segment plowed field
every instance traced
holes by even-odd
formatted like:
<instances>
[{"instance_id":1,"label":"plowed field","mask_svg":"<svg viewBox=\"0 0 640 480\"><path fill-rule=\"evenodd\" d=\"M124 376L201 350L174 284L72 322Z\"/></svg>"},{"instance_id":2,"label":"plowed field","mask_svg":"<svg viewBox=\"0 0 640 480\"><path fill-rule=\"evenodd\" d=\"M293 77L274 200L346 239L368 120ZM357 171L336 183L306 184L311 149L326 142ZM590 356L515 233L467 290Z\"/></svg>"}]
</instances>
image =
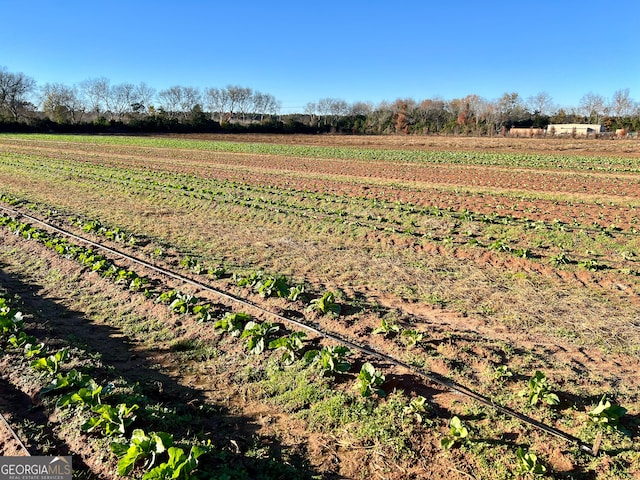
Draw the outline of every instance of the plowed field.
<instances>
[{"instance_id":1,"label":"plowed field","mask_svg":"<svg viewBox=\"0 0 640 480\"><path fill-rule=\"evenodd\" d=\"M93 371L104 382L115 382L145 410L120 438L128 442L133 427L170 430L176 440L209 446L199 469L202 478L514 478L526 468L515 451L534 453L550 478L638 478L640 474L639 414L640 362L640 141L618 140L473 139L420 137L246 136L96 137L0 135L0 194L4 205L201 280L274 312L312 324L449 378L497 402L591 444L602 429L602 453L593 458L566 442L399 369L353 354L349 372L325 376L305 364L303 352L332 343L322 340L309 341L290 366L283 364L281 347L250 354L244 339L214 332L213 323L239 307L198 290L147 272L155 288L146 295L127 289L26 234L0 227L0 285L27 314L26 329L56 345L77 349L70 367ZM35 452L76 455L83 475L116 478L118 458L108 449L112 441L64 420L70 415L41 393L48 380L23 372L29 365L6 348L0 391L27 397L35 408L7 413ZM213 306L211 318L169 313L156 296L163 288L186 291ZM299 297L291 299L246 283L259 272L304 288ZM603 397L627 410L617 423L605 429L595 426L588 415ZM354 386L363 363L369 362L385 376L380 391L364 398ZM559 403L528 402L527 387L536 371L542 372ZM333 292L341 313L331 315L307 308L326 291ZM469 436L444 449L440 441L451 435L450 419L456 415L469 430ZM141 461L130 475L141 477L146 468ZM424 411L416 407L415 399L426 399Z\"/></svg>"}]
</instances>

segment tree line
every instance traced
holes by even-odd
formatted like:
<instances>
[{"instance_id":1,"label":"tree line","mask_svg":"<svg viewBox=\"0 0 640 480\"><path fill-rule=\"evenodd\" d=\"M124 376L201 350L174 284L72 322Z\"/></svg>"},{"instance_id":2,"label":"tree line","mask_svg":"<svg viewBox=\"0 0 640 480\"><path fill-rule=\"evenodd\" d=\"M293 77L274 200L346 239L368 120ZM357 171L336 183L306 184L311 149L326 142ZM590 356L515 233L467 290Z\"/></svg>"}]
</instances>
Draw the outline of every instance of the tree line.
<instances>
[{"instance_id":1,"label":"tree line","mask_svg":"<svg viewBox=\"0 0 640 480\"><path fill-rule=\"evenodd\" d=\"M637 131L640 127L640 104L631 98L628 88L618 90L608 99L592 92L585 94L576 107L558 107L548 93L542 92L525 99L515 92L505 93L499 99L489 100L473 94L449 100L434 98L419 101L409 98L382 102L376 105L370 102L348 102L335 98L324 98L306 104L302 113L280 114L281 104L273 95L238 86L199 88L176 85L159 91L143 82L136 85L130 83L112 84L106 77L89 79L73 85L49 82L39 87L34 79L22 73L9 72L6 67L0 67L0 128L5 130L50 131L193 131L201 132L236 131L321 133L330 132L360 134L437 134L492 135L504 134L512 127L545 128L548 124L565 123L584 123L603 124L608 131Z\"/></svg>"}]
</instances>

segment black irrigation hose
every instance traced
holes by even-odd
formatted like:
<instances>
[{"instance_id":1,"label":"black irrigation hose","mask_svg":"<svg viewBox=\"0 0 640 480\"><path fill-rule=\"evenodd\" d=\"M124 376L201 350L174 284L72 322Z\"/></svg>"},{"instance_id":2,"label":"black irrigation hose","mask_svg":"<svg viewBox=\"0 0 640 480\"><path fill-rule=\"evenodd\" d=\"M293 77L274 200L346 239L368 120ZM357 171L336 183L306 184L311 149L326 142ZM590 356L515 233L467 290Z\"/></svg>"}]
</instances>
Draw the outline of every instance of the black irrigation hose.
<instances>
[{"instance_id":1,"label":"black irrigation hose","mask_svg":"<svg viewBox=\"0 0 640 480\"><path fill-rule=\"evenodd\" d=\"M361 353L387 362L393 365L418 374L431 382L442 386L454 392L472 399L503 414L510 416L554 436L576 445L581 450L594 456L598 453L598 440L593 447L586 444L576 437L509 408L497 404L490 399L448 378L434 372L429 372L408 364L389 355L378 351L370 346L365 347L357 344L334 333L324 331L318 327L311 326L296 320L288 318L265 309L251 302L174 272L157 266L145 261L77 235L63 229L47 223L37 218L0 205L3 210L10 212L14 215L23 217L40 224L51 230L125 259L168 277L181 281L212 293L227 300L255 310L301 329L306 330L318 336L333 340Z\"/></svg>"}]
</instances>

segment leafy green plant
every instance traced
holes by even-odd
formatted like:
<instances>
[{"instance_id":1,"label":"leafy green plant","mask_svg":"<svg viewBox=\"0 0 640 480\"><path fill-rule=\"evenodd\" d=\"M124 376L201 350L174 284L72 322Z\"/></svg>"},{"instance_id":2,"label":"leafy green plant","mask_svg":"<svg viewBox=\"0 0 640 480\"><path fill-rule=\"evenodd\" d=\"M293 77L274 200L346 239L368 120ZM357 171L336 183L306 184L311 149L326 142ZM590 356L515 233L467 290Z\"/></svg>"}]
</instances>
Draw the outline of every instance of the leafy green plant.
<instances>
[{"instance_id":1,"label":"leafy green plant","mask_svg":"<svg viewBox=\"0 0 640 480\"><path fill-rule=\"evenodd\" d=\"M194 295L183 293L178 292L175 297L169 305L169 309L174 313L179 314L186 314L190 312L195 304L199 301Z\"/></svg>"},{"instance_id":2,"label":"leafy green plant","mask_svg":"<svg viewBox=\"0 0 640 480\"><path fill-rule=\"evenodd\" d=\"M37 357L43 354L46 350L45 344L41 342L42 343L28 343L24 345L24 353L27 358L32 358Z\"/></svg>"},{"instance_id":3,"label":"leafy green plant","mask_svg":"<svg viewBox=\"0 0 640 480\"><path fill-rule=\"evenodd\" d=\"M170 291L162 292L156 299L156 303L169 304L174 301L177 297L179 293L177 290L168 290Z\"/></svg>"},{"instance_id":4,"label":"leafy green plant","mask_svg":"<svg viewBox=\"0 0 640 480\"><path fill-rule=\"evenodd\" d=\"M256 292L260 294L264 298L275 296L283 298L288 298L290 291L286 277L282 276L270 276L272 275L261 278L256 284L254 288Z\"/></svg>"},{"instance_id":5,"label":"leafy green plant","mask_svg":"<svg viewBox=\"0 0 640 480\"><path fill-rule=\"evenodd\" d=\"M171 311L177 314L184 314L188 313L192 310L192 306L196 304L198 300L195 296L175 290L170 290L160 294L156 299L156 303L161 303L166 304Z\"/></svg>"},{"instance_id":6,"label":"leafy green plant","mask_svg":"<svg viewBox=\"0 0 640 480\"><path fill-rule=\"evenodd\" d=\"M290 334L273 340L269 344L269 349L277 349L284 350L281 359L285 365L289 365L295 361L296 357L296 352L300 351L304 346L303 339L306 338L306 333L302 332L294 332Z\"/></svg>"},{"instance_id":7,"label":"leafy green plant","mask_svg":"<svg viewBox=\"0 0 640 480\"><path fill-rule=\"evenodd\" d=\"M134 276L136 277L132 278L129 284L128 288L132 291L137 292L141 290L146 287L149 283L149 281L146 277Z\"/></svg>"},{"instance_id":8,"label":"leafy green plant","mask_svg":"<svg viewBox=\"0 0 640 480\"><path fill-rule=\"evenodd\" d=\"M279 326L273 324L269 322L258 323L250 320L245 326L240 338L247 338L247 348L250 353L259 354L263 352L265 348L269 343L273 334L279 330Z\"/></svg>"},{"instance_id":9,"label":"leafy green plant","mask_svg":"<svg viewBox=\"0 0 640 480\"><path fill-rule=\"evenodd\" d=\"M367 362L361 367L361 371L356 379L355 388L360 391L360 394L364 397L371 397L374 393L381 397L385 396L385 392L379 387L384 383L385 377L381 372L377 371L373 365Z\"/></svg>"},{"instance_id":10,"label":"leafy green plant","mask_svg":"<svg viewBox=\"0 0 640 480\"><path fill-rule=\"evenodd\" d=\"M213 316L213 306L209 303L204 304L196 305L191 309L199 322L207 322L212 320Z\"/></svg>"},{"instance_id":11,"label":"leafy green plant","mask_svg":"<svg viewBox=\"0 0 640 480\"><path fill-rule=\"evenodd\" d=\"M598 261L594 259L586 259L579 262L578 261L578 266L587 270L593 272L600 270L604 267Z\"/></svg>"},{"instance_id":12,"label":"leafy green plant","mask_svg":"<svg viewBox=\"0 0 640 480\"><path fill-rule=\"evenodd\" d=\"M217 333L228 333L233 336L237 336L240 335L246 323L250 321L252 317L248 314L241 312L237 312L235 313L227 313L219 320L214 323L214 331Z\"/></svg>"},{"instance_id":13,"label":"leafy green plant","mask_svg":"<svg viewBox=\"0 0 640 480\"><path fill-rule=\"evenodd\" d=\"M512 377L513 373L508 369L507 365L501 365L494 368L493 377L498 383L504 383L507 379Z\"/></svg>"},{"instance_id":14,"label":"leafy green plant","mask_svg":"<svg viewBox=\"0 0 640 480\"><path fill-rule=\"evenodd\" d=\"M104 387L98 385L93 379L89 379L86 386L80 388L77 392L65 394L58 400L57 405L62 408L67 406L74 405L96 406L101 404L101 400L100 396Z\"/></svg>"},{"instance_id":15,"label":"leafy green plant","mask_svg":"<svg viewBox=\"0 0 640 480\"><path fill-rule=\"evenodd\" d=\"M183 449L175 447L170 447L167 449L169 457L168 461L157 466L148 472L143 476L143 480L153 480L170 479L189 480L193 478L192 474L198 466L198 458L207 451L196 445L192 446L188 456L185 453Z\"/></svg>"},{"instance_id":16,"label":"leafy green plant","mask_svg":"<svg viewBox=\"0 0 640 480\"><path fill-rule=\"evenodd\" d=\"M56 377L46 386L41 391L42 394L46 394L52 391L68 389L69 388L78 388L85 387L92 378L82 373L75 369L71 369L66 373L58 373Z\"/></svg>"},{"instance_id":17,"label":"leafy green plant","mask_svg":"<svg viewBox=\"0 0 640 480\"><path fill-rule=\"evenodd\" d=\"M340 312L340 305L335 302L335 294L327 290L322 297L311 300L310 304L305 311L317 311L323 314L329 314L338 315Z\"/></svg>"},{"instance_id":18,"label":"leafy green plant","mask_svg":"<svg viewBox=\"0 0 640 480\"><path fill-rule=\"evenodd\" d=\"M333 375L347 372L351 368L351 364L345 360L346 356L350 354L350 350L346 346L340 346L328 347L324 347L320 350L310 350L305 354L304 359L309 365L315 365L322 371L323 375Z\"/></svg>"},{"instance_id":19,"label":"leafy green plant","mask_svg":"<svg viewBox=\"0 0 640 480\"><path fill-rule=\"evenodd\" d=\"M528 387L522 390L519 395L528 398L528 403L533 406L537 404L540 400L550 405L556 405L560 403L559 398L557 395L551 392L546 375L540 371L536 371L529 381L528 383Z\"/></svg>"},{"instance_id":20,"label":"leafy green plant","mask_svg":"<svg viewBox=\"0 0 640 480\"><path fill-rule=\"evenodd\" d=\"M137 278L137 274L133 271L127 269L115 267L114 280L116 284L124 283L131 286L132 281Z\"/></svg>"},{"instance_id":21,"label":"leafy green plant","mask_svg":"<svg viewBox=\"0 0 640 480\"><path fill-rule=\"evenodd\" d=\"M441 445L443 449L447 450L451 448L456 444L462 443L467 441L469 436L469 432L467 428L457 416L451 417L450 424L449 435L448 435L441 439Z\"/></svg>"},{"instance_id":22,"label":"leafy green plant","mask_svg":"<svg viewBox=\"0 0 640 480\"><path fill-rule=\"evenodd\" d=\"M521 249L516 249L512 250L512 253L516 256L522 258L531 258L532 255L529 249L523 248L519 248Z\"/></svg>"},{"instance_id":23,"label":"leafy green plant","mask_svg":"<svg viewBox=\"0 0 640 480\"><path fill-rule=\"evenodd\" d=\"M227 274L225 267L221 265L216 266L208 268L207 273L217 279L221 279L222 278Z\"/></svg>"},{"instance_id":24,"label":"leafy green plant","mask_svg":"<svg viewBox=\"0 0 640 480\"><path fill-rule=\"evenodd\" d=\"M0 298L0 336L12 335L17 333L24 327L24 322L22 313L14 309L10 308L5 298Z\"/></svg>"},{"instance_id":25,"label":"leafy green plant","mask_svg":"<svg viewBox=\"0 0 640 480\"><path fill-rule=\"evenodd\" d=\"M252 288L256 286L258 282L262 279L264 272L258 271L256 272L252 272L245 276L235 273L234 272L233 278L236 282L238 286L245 287L250 287Z\"/></svg>"},{"instance_id":26,"label":"leafy green plant","mask_svg":"<svg viewBox=\"0 0 640 480\"><path fill-rule=\"evenodd\" d=\"M13 334L8 338L8 342L13 348L17 349L24 348L28 344L34 344L37 340L35 336L29 335L23 331L19 331L17 334Z\"/></svg>"},{"instance_id":27,"label":"leafy green plant","mask_svg":"<svg viewBox=\"0 0 640 480\"><path fill-rule=\"evenodd\" d=\"M169 448L173 446L173 439L172 435L164 432L152 432L147 434L141 429L134 429L129 443L113 442L109 445L111 450L119 459L118 464L118 475L123 476L128 476L136 466L139 463L144 460L142 467L146 470L153 468L156 462L157 455L164 453Z\"/></svg>"},{"instance_id":28,"label":"leafy green plant","mask_svg":"<svg viewBox=\"0 0 640 480\"><path fill-rule=\"evenodd\" d=\"M110 436L119 435L124 435L128 426L131 425L136 418L134 412L140 408L136 403L130 406L123 403L114 406L103 404L92 407L92 412L100 416L89 418L82 426L82 430L88 432L92 432L102 427L106 435Z\"/></svg>"},{"instance_id":29,"label":"leafy green plant","mask_svg":"<svg viewBox=\"0 0 640 480\"><path fill-rule=\"evenodd\" d=\"M553 256L550 257L549 261L553 266L558 267L566 265L570 263L571 263L571 261L565 252L561 252Z\"/></svg>"},{"instance_id":30,"label":"leafy green plant","mask_svg":"<svg viewBox=\"0 0 640 480\"><path fill-rule=\"evenodd\" d=\"M612 430L619 427L619 419L626 414L627 410L623 407L607 400L606 395L604 395L597 406L592 410L588 412L588 418L590 423L604 430Z\"/></svg>"},{"instance_id":31,"label":"leafy green plant","mask_svg":"<svg viewBox=\"0 0 640 480\"><path fill-rule=\"evenodd\" d=\"M517 448L516 455L518 462L516 469L516 473L520 476L526 475L534 478L542 476L546 471L546 467L538 462L537 456L533 453L526 451L521 447Z\"/></svg>"},{"instance_id":32,"label":"leafy green plant","mask_svg":"<svg viewBox=\"0 0 640 480\"><path fill-rule=\"evenodd\" d=\"M185 256L179 263L183 268L193 271L197 274L203 274L206 270L200 263L198 260L193 258L189 256Z\"/></svg>"},{"instance_id":33,"label":"leafy green plant","mask_svg":"<svg viewBox=\"0 0 640 480\"><path fill-rule=\"evenodd\" d=\"M32 368L38 371L42 371L51 374L55 374L59 371L60 364L68 358L68 349L65 348L53 354L46 357L42 357L35 360L31 363Z\"/></svg>"},{"instance_id":34,"label":"leafy green plant","mask_svg":"<svg viewBox=\"0 0 640 480\"><path fill-rule=\"evenodd\" d=\"M500 252L511 252L512 249L510 245L509 246L509 241L505 239L498 239L488 245L488 249Z\"/></svg>"},{"instance_id":35,"label":"leafy green plant","mask_svg":"<svg viewBox=\"0 0 640 480\"><path fill-rule=\"evenodd\" d=\"M404 329L401 333L401 337L405 344L407 348L411 348L415 346L425 338L423 333L413 329Z\"/></svg>"},{"instance_id":36,"label":"leafy green plant","mask_svg":"<svg viewBox=\"0 0 640 480\"><path fill-rule=\"evenodd\" d=\"M408 406L404 407L403 412L406 416L412 417L418 424L422 424L424 420L423 415L429 411L430 407L425 397L420 395L412 399L411 400Z\"/></svg>"},{"instance_id":37,"label":"leafy green plant","mask_svg":"<svg viewBox=\"0 0 640 480\"><path fill-rule=\"evenodd\" d=\"M382 318L380 327L373 330L372 334L382 334L386 337L397 335L400 331L400 326L393 321Z\"/></svg>"},{"instance_id":38,"label":"leafy green plant","mask_svg":"<svg viewBox=\"0 0 640 480\"><path fill-rule=\"evenodd\" d=\"M296 285L298 286L291 287L289 291L288 300L296 302L302 293L303 294L305 290L304 285Z\"/></svg>"}]
</instances>

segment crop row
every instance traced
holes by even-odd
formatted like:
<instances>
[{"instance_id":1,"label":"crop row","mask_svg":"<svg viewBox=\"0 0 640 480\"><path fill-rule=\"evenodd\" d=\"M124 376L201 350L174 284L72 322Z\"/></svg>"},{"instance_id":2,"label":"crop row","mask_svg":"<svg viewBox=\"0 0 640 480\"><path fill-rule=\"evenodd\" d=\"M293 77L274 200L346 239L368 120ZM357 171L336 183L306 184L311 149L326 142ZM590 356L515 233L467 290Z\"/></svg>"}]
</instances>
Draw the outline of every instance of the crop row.
<instances>
[{"instance_id":1,"label":"crop row","mask_svg":"<svg viewBox=\"0 0 640 480\"><path fill-rule=\"evenodd\" d=\"M514 166L551 169L564 169L571 168L592 171L621 172L640 172L638 160L617 157L546 154L535 154L487 152L372 149L320 146L290 145L259 143L204 141L181 139L130 137L43 135L20 136L16 135L2 135L0 139L5 138L11 140L27 138L31 141L43 141L111 145L121 145L151 148L162 148L200 150L218 152L289 156L296 157L346 159L366 161L397 162L411 162L440 164L445 163L449 164Z\"/></svg>"},{"instance_id":2,"label":"crop row","mask_svg":"<svg viewBox=\"0 0 640 480\"><path fill-rule=\"evenodd\" d=\"M147 167L139 168L139 162L129 165L126 161L121 165L111 166L89 163L78 160L71 163L50 158L45 161L36 156L7 154L2 157L5 164L18 168L27 168L32 171L46 171L59 177L64 172L75 178L89 178L103 182L138 182L142 184L148 182L153 185L189 192L207 191L212 181L208 177L211 173L207 164L203 164L204 171L195 171L189 174L189 169L181 173L177 171L154 171ZM633 234L636 230L633 224L637 218L620 218L621 213L626 217L632 212L633 206L623 209L617 209L613 206L605 206L596 202L592 206L585 204L576 205L569 202L551 198L544 201L540 195L530 200L526 194L510 195L505 198L502 205L496 197L493 205L485 205L487 193L492 198L495 193L454 189L430 189L427 199L436 194L436 201L440 196L447 205L440 205L439 208L448 208L452 201L456 206L456 210L461 210L460 205L467 205L467 211L472 205L467 201L472 198L474 209L479 215L478 207L483 207L484 213L494 215L501 208L521 211L520 215L540 216L540 205L535 204L542 201L542 208L555 210L563 219L563 209L572 212L567 218L574 227L591 228L591 224L577 225L573 207L577 207L583 212L588 211L593 219L592 209L607 210L601 218L613 225L621 222L628 226L628 233ZM410 185L395 185L391 185L398 195L406 197L403 201L389 202L398 205L406 204L409 209L421 209L424 205L425 192ZM296 187L292 190L282 187L289 183L297 186L295 179L287 177L275 178L270 177L252 182L254 188L261 188L261 183L283 183L277 180L289 179L283 185L274 188L274 192L286 197L288 190L301 195L312 196L313 192ZM219 180L225 178L225 170L219 170L215 172L218 186L225 183ZM366 194L369 201L384 201L384 199L371 198L372 192ZM351 193L349 197L358 200L367 200ZM422 198L421 205L411 203L412 198L416 200ZM425 204L430 207L439 207L429 201ZM378 188L374 185L369 185L373 193ZM529 201L534 202L531 207L526 207ZM332 198L327 197L327 201L332 202ZM260 172L253 172L252 177L256 175ZM519 202L523 203L522 207L518 207ZM334 194L334 198L342 198ZM451 197L448 201L445 197ZM618 214L613 217L617 210Z\"/></svg>"},{"instance_id":3,"label":"crop row","mask_svg":"<svg viewBox=\"0 0 640 480\"><path fill-rule=\"evenodd\" d=\"M118 184L127 191L132 188L138 193L142 191L169 192L200 201L208 201L280 214L293 215L310 220L345 224L355 228L361 227L451 245L464 245L483 248L527 258L546 259L554 267L574 264L589 270L617 269L624 274L636 273L631 265L636 259L636 238L638 233L635 227L625 232L613 225L606 226L595 223L586 226L574 221L570 223L558 221L546 222L496 213L486 214L449 208L421 207L410 204L358 198L347 198L311 192L301 192L229 182L218 182L189 176L176 184L175 176L162 173L111 172L111 174L82 172L73 167L66 167L78 178L84 177L94 182L104 182L111 187ZM577 253L578 247L585 253Z\"/></svg>"},{"instance_id":4,"label":"crop row","mask_svg":"<svg viewBox=\"0 0 640 480\"><path fill-rule=\"evenodd\" d=\"M611 250L620 252L618 259L612 258L608 260L606 252L602 260L611 264L610 269L634 260L634 239L639 232L633 227L625 231L614 225L602 225L595 222L589 225L580 224L575 218L570 223L557 220L547 222L494 212L489 214L438 206L422 207L412 204L324 194L210 180L191 175L184 176L181 182L176 182L176 175L162 172L105 170L101 167L92 173L74 166L56 164L45 166L41 164L39 168L45 168L57 174L65 171L77 178L84 178L97 182L103 182L110 185L119 184L126 189L134 186L136 191L145 191L171 192L199 200L206 200L310 218L366 226L373 228L453 243L473 245L481 242L476 237L483 235L482 231L476 233L476 225L498 225L506 231L515 226L522 229L512 238L500 233L485 246L493 245L496 239L502 244L511 243L505 251L529 253L549 258L562 253L566 256L565 243L575 243L577 237L584 245L583 250L586 254L572 254L574 262L606 268L601 262L586 252ZM579 234L568 241L560 239L555 252L548 252L548 231ZM428 218L450 220L441 227L441 233L432 230L439 227ZM522 231L534 231L539 239L526 240L530 235ZM625 239L631 237L631 243L625 248ZM472 232L471 237L460 229ZM517 236L525 236L519 241Z\"/></svg>"},{"instance_id":5,"label":"crop row","mask_svg":"<svg viewBox=\"0 0 640 480\"><path fill-rule=\"evenodd\" d=\"M81 428L87 434L100 434L110 439L110 449L118 458L118 475L126 476L144 466L143 478L189 478L198 466L199 458L213 449L210 443L192 444L187 455L188 445L174 446L173 435L159 431L146 433L136 420L144 407L137 403L119 403L109 386L100 386L90 376L75 369L63 371L65 362L69 360L67 349L48 353L46 346L25 332L22 315L0 299L0 335L6 344L2 347L22 352L34 370L42 373L49 383L42 388L41 395L53 398L57 409L64 410L72 409L88 416ZM339 376L349 372L352 366L347 359L350 350L341 346L310 349L304 347L305 333L295 331L284 336L277 336L281 326L267 322L257 323L244 313L227 313L213 323L214 331L245 340L247 352L258 355L269 349L275 350L283 365L291 365L298 359L325 376ZM620 419L627 410L603 397L598 405L588 413L587 421L603 431L622 429ZM532 407L538 404L558 405L558 396L552 392L545 374L537 370L520 393ZM364 363L355 378L354 387L362 397L385 396L383 388L385 376L370 363ZM450 420L448 430L440 439L442 449L473 445L475 430L461 421L459 417L453 416ZM547 471L534 453L518 446L514 471L518 475L541 475ZM426 417L433 413L424 397L416 396L402 408L407 419L429 426L434 422ZM373 333L391 337L396 334L414 339L416 344L422 340L417 332L402 329L392 322L384 322ZM333 311L331 298L327 296L311 305L326 314ZM505 365L495 368L495 380L503 382L514 374ZM190 312L186 309L175 312L183 315Z\"/></svg>"},{"instance_id":6,"label":"crop row","mask_svg":"<svg viewBox=\"0 0 640 480\"><path fill-rule=\"evenodd\" d=\"M31 369L38 375L41 382L45 382L39 392L41 397L63 417L70 416L84 418L81 428L82 432L109 438L111 451L119 458L117 469L120 476L128 476L144 462L146 472L142 479L190 479L198 464L198 458L211 448L205 444L184 445L176 443L172 434L159 431L146 433L142 428L132 428L135 422L139 426L138 416L147 417L142 404L121 402L113 384L109 382L100 386L93 377L76 369L65 369L65 364L73 362L67 347L55 351L27 332L22 314L10 305L6 298L0 295L0 349L19 357L13 364L18 366L26 361Z\"/></svg>"},{"instance_id":7,"label":"crop row","mask_svg":"<svg viewBox=\"0 0 640 480\"><path fill-rule=\"evenodd\" d=\"M206 322L213 321L215 330L225 332L246 339L247 350L257 352L256 350L272 348L282 352L282 362L297 360L296 353L303 348L300 336L273 337L275 325L259 324L251 320L234 317L227 315L217 319L201 315L197 320ZM265 292L275 292L275 296L288 296L294 287L283 287L281 279L277 276L265 276L257 274L246 276L235 275L236 282L254 290L261 295ZM174 291L159 295L157 299L167 304L172 311L179 314L201 314L194 307L199 306L198 301L179 292ZM392 337L395 332L409 346L413 339L413 345L421 344L423 332L407 330L396 330L397 326L384 322L376 333ZM82 229L106 236L107 232L118 230L124 234L124 238L132 238L130 234L114 227L109 227L96 220L84 222L75 218L74 223ZM375 368L367 367L364 371L360 371L358 378L362 374L365 379L365 384L359 379L360 388L371 393L380 392ZM42 234L32 227L21 224L11 224L16 220L8 220L7 225L11 225L12 231L25 237L47 241ZM326 295L311 302L322 313L334 311L335 300ZM496 369L496 376L507 378L510 372L499 365ZM183 267L193 269L197 267L198 261L184 259ZM614 404L607 405L607 400L603 399L598 409L605 411ZM328 359L321 364L339 365L345 362ZM443 447L452 439L459 440L455 433L450 433L451 438L443 443ZM76 257L84 259L92 257L83 254ZM314 358L322 358L321 353L313 353ZM311 363L311 359L305 354L302 358ZM92 260L99 262L104 259L94 257ZM456 427L458 421L454 421L450 428ZM66 248L63 252L70 252ZM89 268L93 269L93 262ZM536 395L535 390L531 395ZM544 397L538 394L538 398Z\"/></svg>"},{"instance_id":8,"label":"crop row","mask_svg":"<svg viewBox=\"0 0 640 480\"><path fill-rule=\"evenodd\" d=\"M158 179L153 172L140 175L138 170L96 169L107 177L103 184L98 177L85 180L61 169L60 188L76 188L89 198L101 197L108 192L116 200L121 189L136 212L179 211L181 216L161 218L157 228L146 225L142 228L153 232L158 241L163 241L163 231L173 220L183 223L238 225L264 225L267 230L280 230L282 224L299 239L328 234L343 236L348 244L360 243L365 252L384 255L399 244L413 249L406 252L411 275L404 283L383 287L405 298L508 321L516 317L525 318L530 325L547 324L555 334L573 331L571 326L557 327L553 317L529 316L530 312L496 309L493 301L485 300L470 304L465 297L440 290L438 277L427 289L410 282L430 272L425 269L422 252L438 252L440 257L454 260L472 257L527 272L532 270L565 278L575 275L575 269L601 270L612 276L618 268L618 281L630 290L635 288L638 240L633 233L603 226L599 234L586 230L575 230L572 223L531 221L527 225L499 210L486 221L484 213L432 207L417 207L411 212L412 205L369 199L360 199L280 188L273 189L229 182L191 183L190 177L179 177L172 182L164 175ZM208 228L184 250L183 255L199 254L210 268L225 259L226 265L244 265L245 260L223 247L200 250L196 245L203 241L212 246L220 243ZM628 335L609 335L604 331L596 335L569 334L578 342L595 343L616 350ZM72 208L91 214L82 221L93 222L92 217L112 214L100 211L99 203L87 203L87 209ZM112 175L127 175L134 184L112 185L107 179ZM576 273L592 285L604 276ZM266 269L294 275L300 268L285 270L279 264ZM147 222L145 216L125 220L128 226ZM169 190L153 185L154 180L177 187ZM55 199L55 208L64 211L65 202ZM21 192L27 198L42 198L36 193ZM148 179L154 190L147 190L141 179ZM278 205L278 192L283 192L283 206ZM532 257L526 261L514 259L516 255ZM248 202L256 206L246 207L235 202ZM74 185L64 183L69 174ZM44 179L48 184L57 185L56 180ZM463 220L471 214L472 222ZM348 290L352 284L342 282ZM602 310L601 317L609 315ZM313 207L321 211L314 214ZM487 249L494 253L484 254Z\"/></svg>"}]
</instances>

